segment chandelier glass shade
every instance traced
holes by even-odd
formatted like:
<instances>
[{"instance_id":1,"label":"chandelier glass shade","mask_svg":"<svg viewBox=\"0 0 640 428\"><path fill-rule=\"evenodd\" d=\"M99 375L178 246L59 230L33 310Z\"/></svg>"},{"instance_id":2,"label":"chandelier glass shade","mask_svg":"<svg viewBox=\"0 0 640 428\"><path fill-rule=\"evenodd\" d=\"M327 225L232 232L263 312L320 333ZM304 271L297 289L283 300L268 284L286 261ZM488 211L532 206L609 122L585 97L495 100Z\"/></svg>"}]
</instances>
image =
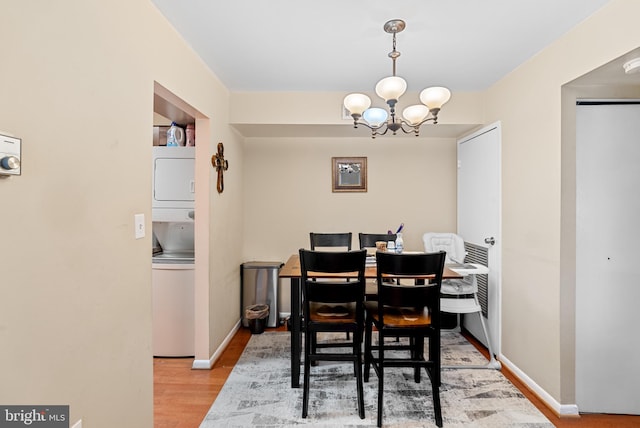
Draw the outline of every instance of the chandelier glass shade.
<instances>
[{"instance_id":1,"label":"chandelier glass shade","mask_svg":"<svg viewBox=\"0 0 640 428\"><path fill-rule=\"evenodd\" d=\"M376 84L375 91L378 96L384 99L387 103L391 100L397 101L405 92L407 87L406 81L402 78L394 75L382 79Z\"/></svg>"},{"instance_id":2,"label":"chandelier glass shade","mask_svg":"<svg viewBox=\"0 0 640 428\"><path fill-rule=\"evenodd\" d=\"M388 104L389 111L376 107L371 108L371 100L367 95L360 93L350 93L344 99L343 104L353 119L355 128L361 125L371 129L373 139L378 135L384 135L390 130L394 136L398 130L419 136L420 125L429 122L437 123L439 110L451 98L451 92L446 87L430 87L423 90L419 97L422 104L411 105L405 108L402 113L402 119L396 115L396 105L400 97L406 92L407 83L402 77L396 76L396 61L400 54L396 49L396 34L405 28L405 22L397 19L388 21L384 26L384 30L393 35L393 49L388 55L393 61L393 74L380 80L375 87L375 93Z\"/></svg>"},{"instance_id":3,"label":"chandelier glass shade","mask_svg":"<svg viewBox=\"0 0 640 428\"><path fill-rule=\"evenodd\" d=\"M381 108L368 108L363 114L363 119L371 126L378 127L387 122L388 115L387 111Z\"/></svg>"}]
</instances>

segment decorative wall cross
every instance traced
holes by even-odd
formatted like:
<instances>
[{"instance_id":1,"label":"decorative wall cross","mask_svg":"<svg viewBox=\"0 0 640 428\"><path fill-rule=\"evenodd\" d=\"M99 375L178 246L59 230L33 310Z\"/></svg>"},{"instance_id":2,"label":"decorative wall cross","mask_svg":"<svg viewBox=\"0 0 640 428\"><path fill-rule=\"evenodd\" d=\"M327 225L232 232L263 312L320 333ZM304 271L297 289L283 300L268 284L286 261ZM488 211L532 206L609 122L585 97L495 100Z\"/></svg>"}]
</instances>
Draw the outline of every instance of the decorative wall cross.
<instances>
[{"instance_id":1,"label":"decorative wall cross","mask_svg":"<svg viewBox=\"0 0 640 428\"><path fill-rule=\"evenodd\" d=\"M224 185L223 172L228 169L228 161L224 159L224 150L223 143L219 142L217 146L217 153L211 158L212 166L216 169L217 173L217 189L218 193L222 193L224 189Z\"/></svg>"}]
</instances>

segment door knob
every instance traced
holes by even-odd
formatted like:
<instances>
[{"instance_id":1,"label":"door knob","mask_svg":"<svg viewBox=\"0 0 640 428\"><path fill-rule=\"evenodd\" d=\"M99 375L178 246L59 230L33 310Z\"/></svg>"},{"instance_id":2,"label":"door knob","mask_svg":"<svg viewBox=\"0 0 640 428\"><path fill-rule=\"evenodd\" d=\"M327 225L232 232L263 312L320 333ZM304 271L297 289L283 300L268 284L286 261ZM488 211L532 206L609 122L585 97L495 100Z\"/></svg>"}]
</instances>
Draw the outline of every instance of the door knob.
<instances>
[{"instance_id":1,"label":"door knob","mask_svg":"<svg viewBox=\"0 0 640 428\"><path fill-rule=\"evenodd\" d=\"M488 244L492 246L495 245L495 241L494 237L488 237L490 238L485 238L484 241L487 245Z\"/></svg>"}]
</instances>

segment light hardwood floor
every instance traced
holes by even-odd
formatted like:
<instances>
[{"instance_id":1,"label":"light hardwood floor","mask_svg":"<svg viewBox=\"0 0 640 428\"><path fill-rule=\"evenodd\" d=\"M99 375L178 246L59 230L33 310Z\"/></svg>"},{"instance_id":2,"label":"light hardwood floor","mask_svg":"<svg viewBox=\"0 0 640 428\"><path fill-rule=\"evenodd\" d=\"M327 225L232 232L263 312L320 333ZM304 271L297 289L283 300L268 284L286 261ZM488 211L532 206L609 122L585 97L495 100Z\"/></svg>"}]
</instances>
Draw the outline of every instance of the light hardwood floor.
<instances>
[{"instance_id":1,"label":"light hardwood floor","mask_svg":"<svg viewBox=\"0 0 640 428\"><path fill-rule=\"evenodd\" d=\"M241 328L211 370L191 370L192 358L183 359L154 358L154 428L198 428L252 335L247 328ZM640 428L640 416L600 415L582 415L578 417L559 417L547 407L532 393L507 369L503 367L502 372L543 413L556 427L611 428ZM471 337L467 338L482 352L487 356L487 350ZM284 326L277 329L266 329L285 331Z\"/></svg>"}]
</instances>

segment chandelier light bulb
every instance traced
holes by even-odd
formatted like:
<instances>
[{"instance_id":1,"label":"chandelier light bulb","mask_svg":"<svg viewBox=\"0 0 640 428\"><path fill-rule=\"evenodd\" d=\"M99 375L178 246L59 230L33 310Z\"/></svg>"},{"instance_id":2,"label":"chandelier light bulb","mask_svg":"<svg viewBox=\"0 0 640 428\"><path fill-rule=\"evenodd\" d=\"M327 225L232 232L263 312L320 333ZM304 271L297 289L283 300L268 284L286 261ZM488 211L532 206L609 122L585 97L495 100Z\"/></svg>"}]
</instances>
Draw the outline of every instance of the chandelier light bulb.
<instances>
[{"instance_id":1,"label":"chandelier light bulb","mask_svg":"<svg viewBox=\"0 0 640 428\"><path fill-rule=\"evenodd\" d=\"M349 111L351 115L356 115L361 116L363 112L369 108L371 104L371 99L366 95L359 93L353 93L345 96L343 103L345 108Z\"/></svg>"},{"instance_id":2,"label":"chandelier light bulb","mask_svg":"<svg viewBox=\"0 0 640 428\"><path fill-rule=\"evenodd\" d=\"M431 87L423 90L420 94L420 101L430 109L428 110L439 109L446 103L450 100L451 94L450 90L444 87Z\"/></svg>"},{"instance_id":3,"label":"chandelier light bulb","mask_svg":"<svg viewBox=\"0 0 640 428\"><path fill-rule=\"evenodd\" d=\"M422 104L417 104L406 107L403 111L403 117L409 124L414 126L419 124L428 116L429 112L429 108Z\"/></svg>"},{"instance_id":4,"label":"chandelier light bulb","mask_svg":"<svg viewBox=\"0 0 640 428\"><path fill-rule=\"evenodd\" d=\"M377 84L375 88L376 93L387 102L390 100L398 100L405 92L407 88L407 83L403 78L396 76L390 76L380 80Z\"/></svg>"},{"instance_id":5,"label":"chandelier light bulb","mask_svg":"<svg viewBox=\"0 0 640 428\"><path fill-rule=\"evenodd\" d=\"M381 108L368 108L363 114L363 118L371 127L375 128L379 127L387 121L388 115L387 111Z\"/></svg>"}]
</instances>

